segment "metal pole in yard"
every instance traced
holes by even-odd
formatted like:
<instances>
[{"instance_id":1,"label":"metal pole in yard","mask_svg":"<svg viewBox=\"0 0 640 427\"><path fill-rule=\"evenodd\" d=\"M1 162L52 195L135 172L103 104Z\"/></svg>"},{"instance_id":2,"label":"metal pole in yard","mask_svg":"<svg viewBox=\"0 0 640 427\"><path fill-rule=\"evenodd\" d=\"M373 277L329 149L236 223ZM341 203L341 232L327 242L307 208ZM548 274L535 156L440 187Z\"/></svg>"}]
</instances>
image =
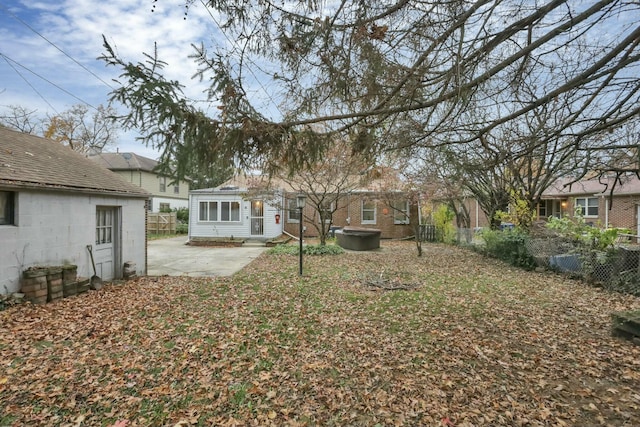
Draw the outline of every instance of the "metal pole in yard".
<instances>
[{"instance_id":1,"label":"metal pole in yard","mask_svg":"<svg viewBox=\"0 0 640 427\"><path fill-rule=\"evenodd\" d=\"M304 230L303 225L303 209L305 205L306 201L306 195L302 194L297 194L297 207L299 211L299 276L303 276L303 234Z\"/></svg>"}]
</instances>

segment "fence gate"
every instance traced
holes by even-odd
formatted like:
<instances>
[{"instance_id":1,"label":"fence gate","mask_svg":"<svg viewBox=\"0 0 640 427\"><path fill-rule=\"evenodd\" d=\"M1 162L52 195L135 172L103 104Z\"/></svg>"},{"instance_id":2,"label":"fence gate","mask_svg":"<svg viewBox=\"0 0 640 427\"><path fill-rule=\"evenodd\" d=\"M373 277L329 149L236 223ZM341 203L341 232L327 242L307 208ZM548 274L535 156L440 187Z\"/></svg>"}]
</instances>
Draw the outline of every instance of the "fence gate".
<instances>
[{"instance_id":1,"label":"fence gate","mask_svg":"<svg viewBox=\"0 0 640 427\"><path fill-rule=\"evenodd\" d=\"M168 212L164 213L147 213L147 234L175 234L176 232L177 216L176 212Z\"/></svg>"}]
</instances>

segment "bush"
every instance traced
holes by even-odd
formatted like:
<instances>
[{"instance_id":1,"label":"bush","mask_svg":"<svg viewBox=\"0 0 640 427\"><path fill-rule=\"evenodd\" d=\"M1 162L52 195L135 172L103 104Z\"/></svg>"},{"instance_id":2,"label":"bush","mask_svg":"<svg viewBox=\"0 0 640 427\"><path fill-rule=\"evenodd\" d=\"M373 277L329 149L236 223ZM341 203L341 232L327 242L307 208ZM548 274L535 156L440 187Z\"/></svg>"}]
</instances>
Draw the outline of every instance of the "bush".
<instances>
[{"instance_id":1,"label":"bush","mask_svg":"<svg viewBox=\"0 0 640 427\"><path fill-rule=\"evenodd\" d=\"M175 208L176 216L177 220L183 223L188 223L189 219L189 209L187 208L177 208L176 210Z\"/></svg>"},{"instance_id":2,"label":"bush","mask_svg":"<svg viewBox=\"0 0 640 427\"><path fill-rule=\"evenodd\" d=\"M528 252L526 244L530 237L526 234L517 230L508 230L504 231L492 230L484 230L481 235L485 243L484 251L490 256L503 260L514 266L530 270L534 269L536 266L535 258Z\"/></svg>"},{"instance_id":3,"label":"bush","mask_svg":"<svg viewBox=\"0 0 640 427\"><path fill-rule=\"evenodd\" d=\"M344 253L344 249L342 247L335 245L305 245L303 248L303 255L338 255ZM267 251L268 254L277 255L299 255L299 245L278 245L271 248Z\"/></svg>"},{"instance_id":4,"label":"bush","mask_svg":"<svg viewBox=\"0 0 640 427\"><path fill-rule=\"evenodd\" d=\"M177 224L176 225L176 234L187 234L188 232L188 224L186 223L179 223Z\"/></svg>"},{"instance_id":5,"label":"bush","mask_svg":"<svg viewBox=\"0 0 640 427\"><path fill-rule=\"evenodd\" d=\"M434 224L436 229L436 241L447 243L454 243L456 240L456 233L455 228L452 222L455 217L455 213L448 205L440 205L436 211L432 215Z\"/></svg>"}]
</instances>

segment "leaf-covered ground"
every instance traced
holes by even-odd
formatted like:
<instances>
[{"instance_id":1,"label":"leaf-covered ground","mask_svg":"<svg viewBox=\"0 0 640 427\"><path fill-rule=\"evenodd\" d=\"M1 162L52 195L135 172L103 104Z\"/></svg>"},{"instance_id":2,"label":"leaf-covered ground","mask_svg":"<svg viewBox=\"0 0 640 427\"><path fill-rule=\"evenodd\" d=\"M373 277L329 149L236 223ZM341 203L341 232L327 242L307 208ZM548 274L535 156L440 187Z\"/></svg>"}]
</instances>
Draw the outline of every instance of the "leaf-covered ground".
<instances>
[{"instance_id":1,"label":"leaf-covered ground","mask_svg":"<svg viewBox=\"0 0 640 427\"><path fill-rule=\"evenodd\" d=\"M382 251L305 258L305 278L297 277L297 257L264 254L233 278L143 278L42 306L21 305L0 313L0 425L108 425L125 418L133 426L161 425L352 426L640 426L640 348L610 335L610 313L640 308L639 298L605 292L552 274L521 271L458 248L429 244L422 259L416 257L413 243L383 242ZM417 289L385 291L366 285L372 279L420 285Z\"/></svg>"}]
</instances>

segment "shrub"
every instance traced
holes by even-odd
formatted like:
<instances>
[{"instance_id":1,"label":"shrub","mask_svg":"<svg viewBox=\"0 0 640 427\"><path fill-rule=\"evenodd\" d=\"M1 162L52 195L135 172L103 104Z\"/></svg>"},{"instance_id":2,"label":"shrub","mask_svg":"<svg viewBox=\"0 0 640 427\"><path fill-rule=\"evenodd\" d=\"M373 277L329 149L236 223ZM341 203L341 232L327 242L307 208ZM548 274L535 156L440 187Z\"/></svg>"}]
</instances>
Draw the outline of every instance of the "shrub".
<instances>
[{"instance_id":1,"label":"shrub","mask_svg":"<svg viewBox=\"0 0 640 427\"><path fill-rule=\"evenodd\" d=\"M177 224L176 225L176 234L187 234L188 232L188 224L186 223L179 223Z\"/></svg>"},{"instance_id":2,"label":"shrub","mask_svg":"<svg viewBox=\"0 0 640 427\"><path fill-rule=\"evenodd\" d=\"M189 219L189 209L187 208L177 208L176 210L175 208L176 216L177 220L184 223L188 223Z\"/></svg>"},{"instance_id":3,"label":"shrub","mask_svg":"<svg viewBox=\"0 0 640 427\"><path fill-rule=\"evenodd\" d=\"M490 256L503 260L514 266L530 270L534 269L536 265L534 257L528 252L526 243L530 237L523 232L516 229L503 231L493 230L484 230L481 235L485 243L484 251Z\"/></svg>"},{"instance_id":4,"label":"shrub","mask_svg":"<svg viewBox=\"0 0 640 427\"><path fill-rule=\"evenodd\" d=\"M453 224L453 220L455 216L455 212L447 205L440 205L433 214L433 220L436 230L436 241L448 243L455 243L456 232Z\"/></svg>"}]
</instances>

